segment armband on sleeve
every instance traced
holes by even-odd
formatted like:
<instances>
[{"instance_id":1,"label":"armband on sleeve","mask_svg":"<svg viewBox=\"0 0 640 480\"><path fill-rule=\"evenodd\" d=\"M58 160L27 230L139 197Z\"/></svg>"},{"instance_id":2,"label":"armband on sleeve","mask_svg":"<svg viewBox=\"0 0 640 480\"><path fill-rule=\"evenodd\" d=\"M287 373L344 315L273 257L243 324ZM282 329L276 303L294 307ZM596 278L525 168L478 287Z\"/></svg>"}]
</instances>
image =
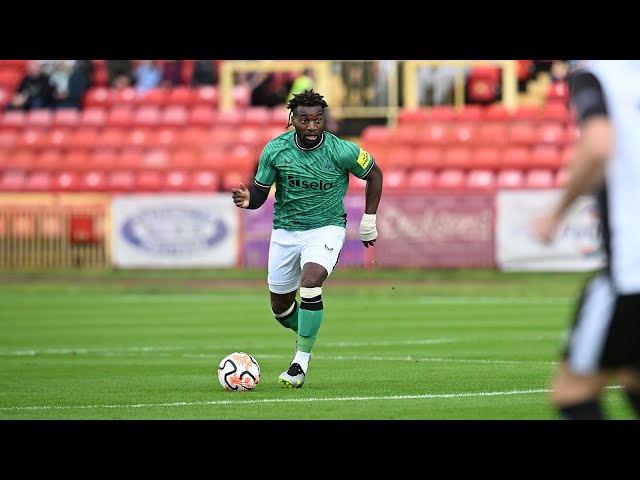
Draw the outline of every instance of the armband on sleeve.
<instances>
[{"instance_id":1,"label":"armband on sleeve","mask_svg":"<svg viewBox=\"0 0 640 480\"><path fill-rule=\"evenodd\" d=\"M256 209L263 205L268 197L268 193L263 190L259 188L254 184L249 187L250 198L249 205L245 208L250 209Z\"/></svg>"}]
</instances>

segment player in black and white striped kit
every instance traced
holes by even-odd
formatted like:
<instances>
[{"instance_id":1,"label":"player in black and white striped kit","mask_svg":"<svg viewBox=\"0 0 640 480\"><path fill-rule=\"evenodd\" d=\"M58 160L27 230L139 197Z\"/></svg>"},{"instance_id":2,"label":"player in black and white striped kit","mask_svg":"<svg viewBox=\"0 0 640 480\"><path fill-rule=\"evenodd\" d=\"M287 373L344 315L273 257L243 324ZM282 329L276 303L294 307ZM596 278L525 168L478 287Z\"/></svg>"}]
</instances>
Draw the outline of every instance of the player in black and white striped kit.
<instances>
[{"instance_id":1,"label":"player in black and white striped kit","mask_svg":"<svg viewBox=\"0 0 640 480\"><path fill-rule=\"evenodd\" d=\"M606 256L606 266L589 280L577 305L570 331L565 344L563 359L551 381L551 400L561 419L606 419L601 403L605 386L615 382L621 384L636 415L640 419L640 61L622 60L586 61L569 78L571 99L581 129L570 165L569 180L558 202L547 216L536 219L534 227L539 240L550 243L562 219L575 199L582 195L594 193L600 210L603 246Z\"/></svg>"}]
</instances>

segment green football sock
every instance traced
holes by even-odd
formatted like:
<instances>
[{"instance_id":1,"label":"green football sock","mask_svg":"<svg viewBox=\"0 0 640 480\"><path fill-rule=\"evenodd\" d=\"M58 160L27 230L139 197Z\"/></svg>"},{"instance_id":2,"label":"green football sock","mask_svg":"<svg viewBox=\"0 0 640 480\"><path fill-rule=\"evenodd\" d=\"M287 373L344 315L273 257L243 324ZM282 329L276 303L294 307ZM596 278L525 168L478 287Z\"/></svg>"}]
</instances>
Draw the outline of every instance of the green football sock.
<instances>
[{"instance_id":1,"label":"green football sock","mask_svg":"<svg viewBox=\"0 0 640 480\"><path fill-rule=\"evenodd\" d=\"M323 319L323 312L322 303L320 297L316 297L313 299L302 299L298 319L298 328L297 349L301 351L309 353L311 352ZM307 309L309 306L308 300L313 300L317 303L312 304L314 309L313 310Z\"/></svg>"}]
</instances>

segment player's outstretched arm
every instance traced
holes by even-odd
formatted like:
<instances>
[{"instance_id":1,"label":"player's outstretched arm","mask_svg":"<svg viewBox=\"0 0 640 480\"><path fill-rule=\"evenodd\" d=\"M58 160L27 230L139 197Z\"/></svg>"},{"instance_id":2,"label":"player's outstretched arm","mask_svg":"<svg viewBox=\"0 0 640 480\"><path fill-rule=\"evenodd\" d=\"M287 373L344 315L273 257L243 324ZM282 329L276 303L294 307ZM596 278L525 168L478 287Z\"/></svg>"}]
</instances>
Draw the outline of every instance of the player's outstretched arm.
<instances>
[{"instance_id":1,"label":"player's outstretched arm","mask_svg":"<svg viewBox=\"0 0 640 480\"><path fill-rule=\"evenodd\" d=\"M376 215L377 209L381 198L383 181L383 175L381 170L376 163L364 178L367 183L365 198L365 210L360 225L360 238L366 248L374 245L377 238Z\"/></svg>"},{"instance_id":2,"label":"player's outstretched arm","mask_svg":"<svg viewBox=\"0 0 640 480\"><path fill-rule=\"evenodd\" d=\"M249 204L250 200L250 193L248 188L241 182L239 188L234 188L231 190L233 199L236 206L240 208L247 208Z\"/></svg>"}]
</instances>

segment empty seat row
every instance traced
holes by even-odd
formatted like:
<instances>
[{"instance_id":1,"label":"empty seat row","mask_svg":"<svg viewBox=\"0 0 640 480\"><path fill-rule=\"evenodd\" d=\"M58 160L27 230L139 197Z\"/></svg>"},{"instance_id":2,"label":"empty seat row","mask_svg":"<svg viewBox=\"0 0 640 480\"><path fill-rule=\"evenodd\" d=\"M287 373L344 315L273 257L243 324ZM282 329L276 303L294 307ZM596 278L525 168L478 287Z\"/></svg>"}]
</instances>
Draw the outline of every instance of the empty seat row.
<instances>
[{"instance_id":1,"label":"empty seat row","mask_svg":"<svg viewBox=\"0 0 640 480\"><path fill-rule=\"evenodd\" d=\"M245 172L229 171L222 174L205 170L190 171L175 169L166 171L148 170L137 172L125 170L119 170L108 172L92 170L86 172L62 171L56 173L44 172L36 172L28 174L16 171L10 171L0 174L0 192L94 192L117 193L172 192L209 192L228 191L241 181L246 183L250 179Z\"/></svg>"},{"instance_id":2,"label":"empty seat row","mask_svg":"<svg viewBox=\"0 0 640 480\"><path fill-rule=\"evenodd\" d=\"M404 124L392 129L382 125L369 125L361 132L360 139L368 147L374 145L407 145L414 146L423 145L440 146L452 144L461 145L491 145L495 146L514 145L521 145L532 146L538 144L551 144L561 146L574 143L579 133L577 126L556 121L547 121L534 124L527 122L492 123L453 122L435 121L422 124Z\"/></svg>"},{"instance_id":3,"label":"empty seat row","mask_svg":"<svg viewBox=\"0 0 640 480\"><path fill-rule=\"evenodd\" d=\"M414 108L405 107L398 112L397 121L398 125L409 124L420 124L432 121L442 121L446 122L459 121L486 122L500 122L523 121L535 122L551 120L569 123L574 119L574 113L563 101L550 101L541 106L530 104L520 104L514 109L510 109L502 103L493 103L488 105L466 104L461 107L456 107L448 105L426 106L421 106Z\"/></svg>"},{"instance_id":4,"label":"empty seat row","mask_svg":"<svg viewBox=\"0 0 640 480\"><path fill-rule=\"evenodd\" d=\"M496 171L485 169L474 169L467 171L455 168L436 170L425 168L421 168L411 171L400 169L392 169L384 172L384 190L444 191L494 191L498 189L550 189L564 186L567 174L564 169L555 172L551 169L537 168L524 171L519 169L507 168ZM354 190L361 190L365 188L366 182L353 177L350 181L349 189Z\"/></svg>"},{"instance_id":5,"label":"empty seat row","mask_svg":"<svg viewBox=\"0 0 640 480\"><path fill-rule=\"evenodd\" d=\"M162 107L149 105L139 106L123 105L109 108L99 107L88 107L82 110L72 109L51 110L47 109L36 109L28 111L14 110L0 113L0 129L18 131L26 128L47 129L58 127L76 128L81 127L119 127L130 128L136 126L146 126L150 127L167 126L175 127L196 126L210 127L219 126L280 126L285 129L289 120L289 111L285 108L251 107L229 110L217 110L207 105L195 105L191 107L179 105L171 105Z\"/></svg>"}]
</instances>

